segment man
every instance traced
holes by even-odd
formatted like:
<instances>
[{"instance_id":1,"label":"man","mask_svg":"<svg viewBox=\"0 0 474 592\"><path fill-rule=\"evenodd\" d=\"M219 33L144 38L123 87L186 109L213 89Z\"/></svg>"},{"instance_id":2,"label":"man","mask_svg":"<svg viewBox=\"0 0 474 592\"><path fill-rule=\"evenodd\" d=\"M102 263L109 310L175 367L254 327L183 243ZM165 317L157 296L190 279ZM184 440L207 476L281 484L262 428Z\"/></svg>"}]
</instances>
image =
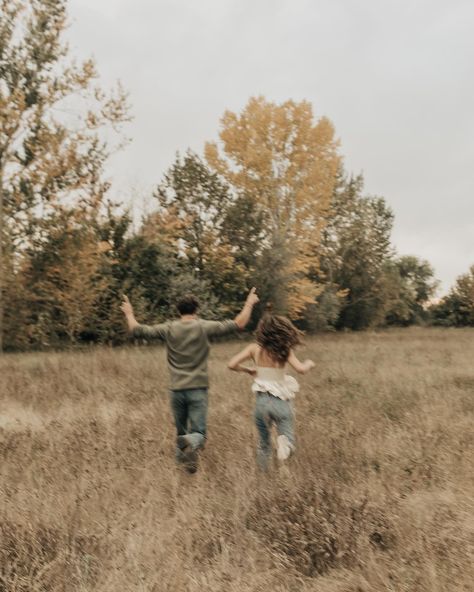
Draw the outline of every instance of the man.
<instances>
[{"instance_id":1,"label":"man","mask_svg":"<svg viewBox=\"0 0 474 592\"><path fill-rule=\"evenodd\" d=\"M198 451L203 447L206 438L208 395L208 384L207 362L210 348L209 338L230 333L238 329L242 331L250 320L253 307L259 300L255 288L252 288L241 311L234 320L218 321L205 320L198 317L199 301L192 295L183 296L177 303L180 319L155 325L142 325L136 321L132 306L125 295L121 308L125 315L129 330L135 337L149 339L158 338L166 343L168 364L170 373L171 405L177 431L177 442L176 457L179 462L183 462L189 472L194 473L197 469Z\"/></svg>"}]
</instances>

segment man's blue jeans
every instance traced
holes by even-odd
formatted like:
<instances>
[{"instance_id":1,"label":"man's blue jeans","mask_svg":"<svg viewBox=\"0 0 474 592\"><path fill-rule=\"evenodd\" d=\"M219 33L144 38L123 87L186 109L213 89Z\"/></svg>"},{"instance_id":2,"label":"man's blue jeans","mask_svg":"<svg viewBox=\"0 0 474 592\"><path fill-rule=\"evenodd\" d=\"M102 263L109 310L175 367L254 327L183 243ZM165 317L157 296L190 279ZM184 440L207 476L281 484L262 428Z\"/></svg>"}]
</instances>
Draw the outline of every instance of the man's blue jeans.
<instances>
[{"instance_id":1,"label":"man's blue jeans","mask_svg":"<svg viewBox=\"0 0 474 592\"><path fill-rule=\"evenodd\" d=\"M195 388L193 389L177 390L171 391L171 406L175 421L177 436L183 435L187 434L192 447L195 450L203 447L206 437L208 398L208 392L207 388ZM177 447L176 452L176 456L178 460L183 460L183 452Z\"/></svg>"},{"instance_id":2,"label":"man's blue jeans","mask_svg":"<svg viewBox=\"0 0 474 592\"><path fill-rule=\"evenodd\" d=\"M259 435L259 445L257 451L257 461L261 469L266 470L268 467L272 452L271 445L271 437L270 430L273 423L275 424L279 435L285 435L293 447L295 443L294 430L294 414L291 402L283 400L268 393L264 392L257 392L255 415L255 420Z\"/></svg>"}]
</instances>

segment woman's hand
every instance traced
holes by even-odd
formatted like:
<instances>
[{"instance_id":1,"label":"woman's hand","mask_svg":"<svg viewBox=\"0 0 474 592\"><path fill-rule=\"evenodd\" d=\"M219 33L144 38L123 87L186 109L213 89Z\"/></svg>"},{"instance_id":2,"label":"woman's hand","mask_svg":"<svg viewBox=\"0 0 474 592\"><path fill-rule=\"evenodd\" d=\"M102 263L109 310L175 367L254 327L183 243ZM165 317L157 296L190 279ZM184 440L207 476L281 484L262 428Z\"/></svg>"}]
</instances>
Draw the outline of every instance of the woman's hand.
<instances>
[{"instance_id":1,"label":"woman's hand","mask_svg":"<svg viewBox=\"0 0 474 592\"><path fill-rule=\"evenodd\" d=\"M307 359L302 363L296 356L293 351L291 351L288 360L288 362L293 369L297 372L301 374L305 374L315 367L315 363L311 360Z\"/></svg>"},{"instance_id":2,"label":"woman's hand","mask_svg":"<svg viewBox=\"0 0 474 592\"><path fill-rule=\"evenodd\" d=\"M255 377L257 373L257 372L256 368L252 368L245 366L243 366L239 364L240 365L230 366L229 364L228 368L233 371L246 373L253 377Z\"/></svg>"}]
</instances>

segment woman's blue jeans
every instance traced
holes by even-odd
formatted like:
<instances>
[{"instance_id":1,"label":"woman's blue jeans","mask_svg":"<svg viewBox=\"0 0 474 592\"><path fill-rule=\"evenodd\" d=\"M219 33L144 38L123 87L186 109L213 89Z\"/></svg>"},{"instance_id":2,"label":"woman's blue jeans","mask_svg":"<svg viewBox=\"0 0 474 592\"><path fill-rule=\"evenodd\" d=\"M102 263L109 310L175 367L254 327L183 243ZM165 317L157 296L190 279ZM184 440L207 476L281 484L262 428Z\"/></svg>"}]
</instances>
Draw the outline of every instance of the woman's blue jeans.
<instances>
[{"instance_id":1,"label":"woman's blue jeans","mask_svg":"<svg viewBox=\"0 0 474 592\"><path fill-rule=\"evenodd\" d=\"M255 420L259 436L259 443L257 451L257 461L259 465L263 470L267 470L271 457L272 452L271 445L271 436L270 432L272 424L275 424L278 434L286 436L293 447L295 443L294 430L294 415L292 403L281 399L265 392L258 392L256 397Z\"/></svg>"}]
</instances>

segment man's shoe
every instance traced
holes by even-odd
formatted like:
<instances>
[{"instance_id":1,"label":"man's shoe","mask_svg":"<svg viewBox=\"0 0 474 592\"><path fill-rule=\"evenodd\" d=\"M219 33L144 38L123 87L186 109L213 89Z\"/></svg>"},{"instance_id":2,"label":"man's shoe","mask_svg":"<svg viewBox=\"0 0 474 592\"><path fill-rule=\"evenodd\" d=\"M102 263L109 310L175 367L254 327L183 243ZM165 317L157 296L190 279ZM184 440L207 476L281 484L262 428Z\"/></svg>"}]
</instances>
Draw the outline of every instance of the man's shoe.
<instances>
[{"instance_id":1,"label":"man's shoe","mask_svg":"<svg viewBox=\"0 0 474 592\"><path fill-rule=\"evenodd\" d=\"M180 449L184 451L188 446L192 446L187 435L179 435L177 438L177 445Z\"/></svg>"},{"instance_id":2,"label":"man's shoe","mask_svg":"<svg viewBox=\"0 0 474 592\"><path fill-rule=\"evenodd\" d=\"M183 463L186 469L190 473L196 473L198 466L198 453L193 447L187 435L180 435L177 439L177 444L178 448L182 451L184 457L183 459Z\"/></svg>"}]
</instances>

